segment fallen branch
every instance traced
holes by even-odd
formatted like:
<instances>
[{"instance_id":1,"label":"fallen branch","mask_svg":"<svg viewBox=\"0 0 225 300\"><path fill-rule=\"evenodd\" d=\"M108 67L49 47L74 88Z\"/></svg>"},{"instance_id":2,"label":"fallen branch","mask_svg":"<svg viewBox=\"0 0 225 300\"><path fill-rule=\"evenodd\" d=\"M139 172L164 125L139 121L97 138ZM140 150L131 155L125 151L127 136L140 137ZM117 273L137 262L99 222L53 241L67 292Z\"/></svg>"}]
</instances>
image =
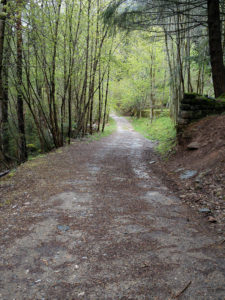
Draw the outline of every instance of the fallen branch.
<instances>
[{"instance_id":1,"label":"fallen branch","mask_svg":"<svg viewBox=\"0 0 225 300\"><path fill-rule=\"evenodd\" d=\"M1 173L0 174L0 178L6 175L10 172L10 170L6 170L8 171L5 171Z\"/></svg>"},{"instance_id":2,"label":"fallen branch","mask_svg":"<svg viewBox=\"0 0 225 300\"><path fill-rule=\"evenodd\" d=\"M185 288L173 297L175 299L179 298L189 287L191 285L192 281L191 281L184 287Z\"/></svg>"}]
</instances>

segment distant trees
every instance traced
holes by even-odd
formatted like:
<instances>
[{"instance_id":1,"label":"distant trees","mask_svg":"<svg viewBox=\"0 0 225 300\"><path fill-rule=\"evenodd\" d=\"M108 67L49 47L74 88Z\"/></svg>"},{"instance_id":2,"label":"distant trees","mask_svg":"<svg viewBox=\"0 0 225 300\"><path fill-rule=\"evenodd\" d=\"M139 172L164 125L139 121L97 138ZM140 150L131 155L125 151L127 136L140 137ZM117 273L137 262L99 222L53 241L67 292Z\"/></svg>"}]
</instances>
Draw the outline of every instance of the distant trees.
<instances>
[{"instance_id":1,"label":"distant trees","mask_svg":"<svg viewBox=\"0 0 225 300\"><path fill-rule=\"evenodd\" d=\"M155 34L144 32L132 32L130 35L124 38L114 55L112 66L112 72L110 88L110 93L116 108L117 109L126 114L130 114L138 117L142 116L142 112L145 111L143 115L153 117L153 111L156 106L160 109L165 107L169 100L169 74L167 64L167 57L163 41L157 38Z\"/></svg>"},{"instance_id":2,"label":"distant trees","mask_svg":"<svg viewBox=\"0 0 225 300\"><path fill-rule=\"evenodd\" d=\"M208 58L210 58L214 90L215 96L218 97L225 92L225 74L222 45L221 39L224 35L224 26L221 31L221 15L224 16L224 5L223 1L215 0L198 0L194 1L188 0L183 0L179 1L173 0L160 0L156 1L150 0L136 1L119 0L111 2L104 14L105 22L115 25L126 30L142 30L154 33L159 37L164 37L168 60L168 64L171 80L171 96L172 100L171 105L175 120L179 109L179 103L184 91L204 92L204 77L205 73L208 68ZM193 69L193 62L198 68L199 77L196 85L193 81L191 73ZM199 54L197 58L192 57L194 52ZM204 49L199 48L204 46Z\"/></svg>"},{"instance_id":3,"label":"distant trees","mask_svg":"<svg viewBox=\"0 0 225 300\"><path fill-rule=\"evenodd\" d=\"M111 56L113 45L113 36L108 35L109 26L102 23L101 14L108 1L98 0L55 0L51 1L41 0L32 0L28 1L18 0L1 0L0 13L0 161L5 164L12 161L24 162L27 158L30 149L42 152L48 151L54 147L60 147L66 142L70 143L71 138L91 134L96 130L100 131L104 128L108 111L108 96Z\"/></svg>"}]
</instances>

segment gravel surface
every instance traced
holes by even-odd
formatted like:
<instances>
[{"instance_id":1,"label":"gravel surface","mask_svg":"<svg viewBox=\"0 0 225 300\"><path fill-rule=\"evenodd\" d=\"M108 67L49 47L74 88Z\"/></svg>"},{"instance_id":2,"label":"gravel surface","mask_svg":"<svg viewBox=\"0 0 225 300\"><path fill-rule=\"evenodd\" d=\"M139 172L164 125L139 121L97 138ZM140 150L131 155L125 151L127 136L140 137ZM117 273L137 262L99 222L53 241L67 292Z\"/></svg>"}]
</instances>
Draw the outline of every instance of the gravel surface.
<instances>
[{"instance_id":1,"label":"gravel surface","mask_svg":"<svg viewBox=\"0 0 225 300\"><path fill-rule=\"evenodd\" d=\"M0 299L8 300L15 299L124 299L157 299L161 300L178 299L225 299L225 242L209 228L207 222L186 205L169 190L153 172L151 162L157 160L153 150L153 144L134 131L129 123L123 118L115 117L119 128L113 135L94 142L80 142L23 165L17 171L14 177L2 181L0 190L2 203L10 203L1 207L0 216L1 231L0 236ZM146 160L146 152L150 153Z\"/></svg>"}]
</instances>

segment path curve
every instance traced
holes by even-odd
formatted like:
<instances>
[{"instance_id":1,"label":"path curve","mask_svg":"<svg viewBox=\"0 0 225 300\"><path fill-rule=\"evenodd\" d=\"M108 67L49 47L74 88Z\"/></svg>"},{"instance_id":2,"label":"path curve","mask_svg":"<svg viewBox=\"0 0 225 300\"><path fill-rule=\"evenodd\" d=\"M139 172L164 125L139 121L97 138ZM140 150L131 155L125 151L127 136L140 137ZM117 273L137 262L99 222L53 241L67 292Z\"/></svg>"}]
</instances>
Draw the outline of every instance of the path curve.
<instances>
[{"instance_id":1,"label":"path curve","mask_svg":"<svg viewBox=\"0 0 225 300\"><path fill-rule=\"evenodd\" d=\"M118 126L117 131L112 135L99 141L77 143L55 153L50 154L36 162L22 166L16 175L18 179L8 195L18 200L17 204L12 206L7 216L8 230L1 229L0 286L0 299L86 299L157 299L161 300L178 299L225 299L225 265L224 246L201 222L195 214L169 191L152 172L150 161L146 159L146 153L152 153L153 143L135 132L126 119L114 116ZM6 211L0 214L1 221L6 218Z\"/></svg>"}]
</instances>

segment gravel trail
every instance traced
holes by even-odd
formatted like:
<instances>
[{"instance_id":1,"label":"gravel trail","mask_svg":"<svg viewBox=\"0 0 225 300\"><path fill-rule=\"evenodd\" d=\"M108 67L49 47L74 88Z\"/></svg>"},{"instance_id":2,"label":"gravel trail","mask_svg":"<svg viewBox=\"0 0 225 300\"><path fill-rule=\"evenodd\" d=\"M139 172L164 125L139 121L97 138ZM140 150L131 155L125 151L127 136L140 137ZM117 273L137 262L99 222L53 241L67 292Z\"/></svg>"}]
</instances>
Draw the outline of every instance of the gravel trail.
<instances>
[{"instance_id":1,"label":"gravel trail","mask_svg":"<svg viewBox=\"0 0 225 300\"><path fill-rule=\"evenodd\" d=\"M0 237L0 299L9 300L16 299L83 299L87 300L120 299L156 299L160 300L179 299L225 300L225 244L208 228L206 223L161 183L151 169L151 161L146 160L146 152L151 154L154 161L153 143L135 132L126 119L115 116L118 128L114 134L98 141L77 143L20 167L12 181L5 183L6 194L1 186L2 197L8 197L12 203L8 209L1 208L0 217L1 232Z\"/></svg>"}]
</instances>

